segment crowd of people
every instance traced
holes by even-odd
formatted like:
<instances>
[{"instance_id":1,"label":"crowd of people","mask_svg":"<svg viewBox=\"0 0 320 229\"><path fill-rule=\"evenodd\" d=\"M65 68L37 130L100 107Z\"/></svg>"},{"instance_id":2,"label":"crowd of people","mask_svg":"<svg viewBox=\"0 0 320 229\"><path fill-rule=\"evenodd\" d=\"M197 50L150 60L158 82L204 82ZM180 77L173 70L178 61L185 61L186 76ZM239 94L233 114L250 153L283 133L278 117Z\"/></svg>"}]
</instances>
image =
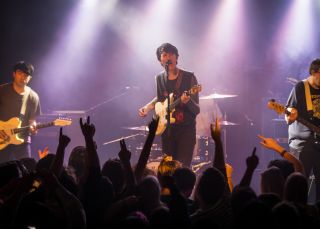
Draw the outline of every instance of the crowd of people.
<instances>
[{"instance_id":1,"label":"crowd of people","mask_svg":"<svg viewBox=\"0 0 320 229\"><path fill-rule=\"evenodd\" d=\"M315 228L320 226L319 202L312 204L308 203L308 183L301 162L280 146L274 139L260 136L262 145L279 153L284 158L271 161L267 169L261 173L261 193L257 195L251 187L251 180L259 163L255 147L246 160L246 169L240 182L232 188L228 185L228 180L221 138L219 122L211 125L211 136L215 143L212 165L199 174L168 155L165 154L156 171L146 168L158 123L158 119L152 119L148 125L149 131L137 163L131 165L131 153L127 148L124 140L120 140L118 157L109 159L101 164L94 139L95 127L88 117L79 123L86 145L74 147L70 155L67 165L63 165L65 150L71 139L60 130L58 147L55 154L49 153L37 161L27 158L2 163L0 167L0 220L1 228L109 228L123 226L138 226L144 228L153 228L180 225L184 228L210 227L219 228L281 228L285 227L302 228Z\"/></svg>"}]
</instances>

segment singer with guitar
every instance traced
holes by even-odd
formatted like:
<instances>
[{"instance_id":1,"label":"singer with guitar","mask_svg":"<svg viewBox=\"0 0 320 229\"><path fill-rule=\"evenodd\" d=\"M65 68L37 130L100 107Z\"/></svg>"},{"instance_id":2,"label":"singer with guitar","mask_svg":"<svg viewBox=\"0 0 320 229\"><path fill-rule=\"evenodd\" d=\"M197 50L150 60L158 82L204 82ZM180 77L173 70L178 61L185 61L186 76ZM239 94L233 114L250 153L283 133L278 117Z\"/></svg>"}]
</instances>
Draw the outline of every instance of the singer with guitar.
<instances>
[{"instance_id":1,"label":"singer with guitar","mask_svg":"<svg viewBox=\"0 0 320 229\"><path fill-rule=\"evenodd\" d=\"M290 151L302 162L307 177L309 177L312 170L315 178L316 190L316 200L320 201L320 132L317 130L320 126L320 59L314 59L309 66L309 75L306 79L299 82L294 86L289 96L286 107L287 107L285 118L289 126L288 130Z\"/></svg>"},{"instance_id":2,"label":"singer with guitar","mask_svg":"<svg viewBox=\"0 0 320 229\"><path fill-rule=\"evenodd\" d=\"M190 167L192 159L194 148L196 141L196 116L200 113L199 100L199 95L198 93L201 89L194 74L177 67L177 61L179 56L177 47L169 43L165 43L157 48L156 52L157 58L164 70L156 76L157 97L143 107L139 109L139 116L144 117L148 114L149 111L155 109L155 113L159 118L159 124L156 134L161 134L162 146L162 153L172 156L176 160L180 161L185 167ZM169 126L167 121L168 105L168 98L169 102L170 119Z\"/></svg>"},{"instance_id":3,"label":"singer with guitar","mask_svg":"<svg viewBox=\"0 0 320 229\"><path fill-rule=\"evenodd\" d=\"M0 119L1 123L0 130L0 163L13 160L29 157L31 156L31 134L36 132L35 118L41 113L39 95L27 85L30 81L34 72L34 68L32 64L21 61L15 64L13 68L13 80L12 82L0 85ZM12 127L16 124L20 127L30 126L29 130L17 134L17 138L22 143L16 144L7 144L12 141L12 140L6 132L8 127Z\"/></svg>"}]
</instances>

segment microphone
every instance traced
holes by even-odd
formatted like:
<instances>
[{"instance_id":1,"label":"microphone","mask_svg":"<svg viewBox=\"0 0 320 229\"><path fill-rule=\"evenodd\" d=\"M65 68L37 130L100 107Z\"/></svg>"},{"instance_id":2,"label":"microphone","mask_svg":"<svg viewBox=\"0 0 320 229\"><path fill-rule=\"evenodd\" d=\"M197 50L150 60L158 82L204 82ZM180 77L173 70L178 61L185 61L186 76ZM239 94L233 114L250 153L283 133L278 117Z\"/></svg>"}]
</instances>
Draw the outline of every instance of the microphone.
<instances>
[{"instance_id":1,"label":"microphone","mask_svg":"<svg viewBox=\"0 0 320 229\"><path fill-rule=\"evenodd\" d=\"M164 66L168 77L169 73L168 75L169 68L169 65L173 63L172 62L171 60L166 60L168 61L164 64L166 65Z\"/></svg>"},{"instance_id":2,"label":"microphone","mask_svg":"<svg viewBox=\"0 0 320 229\"><path fill-rule=\"evenodd\" d=\"M167 66L173 63L172 62L171 60L166 60L168 61L164 64Z\"/></svg>"}]
</instances>

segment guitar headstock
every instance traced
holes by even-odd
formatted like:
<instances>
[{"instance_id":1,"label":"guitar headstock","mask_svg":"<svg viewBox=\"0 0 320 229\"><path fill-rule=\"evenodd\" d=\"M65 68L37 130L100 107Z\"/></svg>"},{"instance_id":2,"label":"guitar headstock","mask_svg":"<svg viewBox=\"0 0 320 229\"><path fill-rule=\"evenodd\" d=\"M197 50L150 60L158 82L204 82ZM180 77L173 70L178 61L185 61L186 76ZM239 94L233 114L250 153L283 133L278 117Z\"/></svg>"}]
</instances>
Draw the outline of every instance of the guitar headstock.
<instances>
[{"instance_id":1,"label":"guitar headstock","mask_svg":"<svg viewBox=\"0 0 320 229\"><path fill-rule=\"evenodd\" d=\"M72 124L72 120L69 118L59 118L57 120L56 118L53 122L55 127L56 126L68 126Z\"/></svg>"},{"instance_id":2,"label":"guitar headstock","mask_svg":"<svg viewBox=\"0 0 320 229\"><path fill-rule=\"evenodd\" d=\"M269 108L275 111L279 114L283 114L286 113L286 109L285 106L282 105L274 101L276 100L272 99L270 100L269 100L268 104L268 108Z\"/></svg>"},{"instance_id":3,"label":"guitar headstock","mask_svg":"<svg viewBox=\"0 0 320 229\"><path fill-rule=\"evenodd\" d=\"M199 84L197 85L192 86L190 90L189 91L190 94L195 94L199 92L201 92L202 88L203 87Z\"/></svg>"}]
</instances>

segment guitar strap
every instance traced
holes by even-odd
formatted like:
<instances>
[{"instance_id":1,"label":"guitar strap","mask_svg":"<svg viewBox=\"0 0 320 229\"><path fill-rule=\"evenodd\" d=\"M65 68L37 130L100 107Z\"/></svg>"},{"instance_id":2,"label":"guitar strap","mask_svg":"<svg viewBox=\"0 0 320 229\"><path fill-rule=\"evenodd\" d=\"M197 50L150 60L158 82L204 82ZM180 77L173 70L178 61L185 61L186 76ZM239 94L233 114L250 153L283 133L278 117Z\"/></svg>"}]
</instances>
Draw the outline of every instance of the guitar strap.
<instances>
[{"instance_id":1,"label":"guitar strap","mask_svg":"<svg viewBox=\"0 0 320 229\"><path fill-rule=\"evenodd\" d=\"M26 86L24 95L23 96L22 100L22 104L20 112L20 116L19 118L21 122L23 118L24 118L26 110L27 102L29 95L31 91L30 87Z\"/></svg>"},{"instance_id":2,"label":"guitar strap","mask_svg":"<svg viewBox=\"0 0 320 229\"><path fill-rule=\"evenodd\" d=\"M313 107L312 103L310 90L310 86L307 79L304 79L303 82L304 82L305 92L306 103L307 107L307 111L313 111Z\"/></svg>"},{"instance_id":3,"label":"guitar strap","mask_svg":"<svg viewBox=\"0 0 320 229\"><path fill-rule=\"evenodd\" d=\"M182 75L180 69L178 75L177 80L175 86L175 88L176 92L180 94L180 88L182 81Z\"/></svg>"}]
</instances>

